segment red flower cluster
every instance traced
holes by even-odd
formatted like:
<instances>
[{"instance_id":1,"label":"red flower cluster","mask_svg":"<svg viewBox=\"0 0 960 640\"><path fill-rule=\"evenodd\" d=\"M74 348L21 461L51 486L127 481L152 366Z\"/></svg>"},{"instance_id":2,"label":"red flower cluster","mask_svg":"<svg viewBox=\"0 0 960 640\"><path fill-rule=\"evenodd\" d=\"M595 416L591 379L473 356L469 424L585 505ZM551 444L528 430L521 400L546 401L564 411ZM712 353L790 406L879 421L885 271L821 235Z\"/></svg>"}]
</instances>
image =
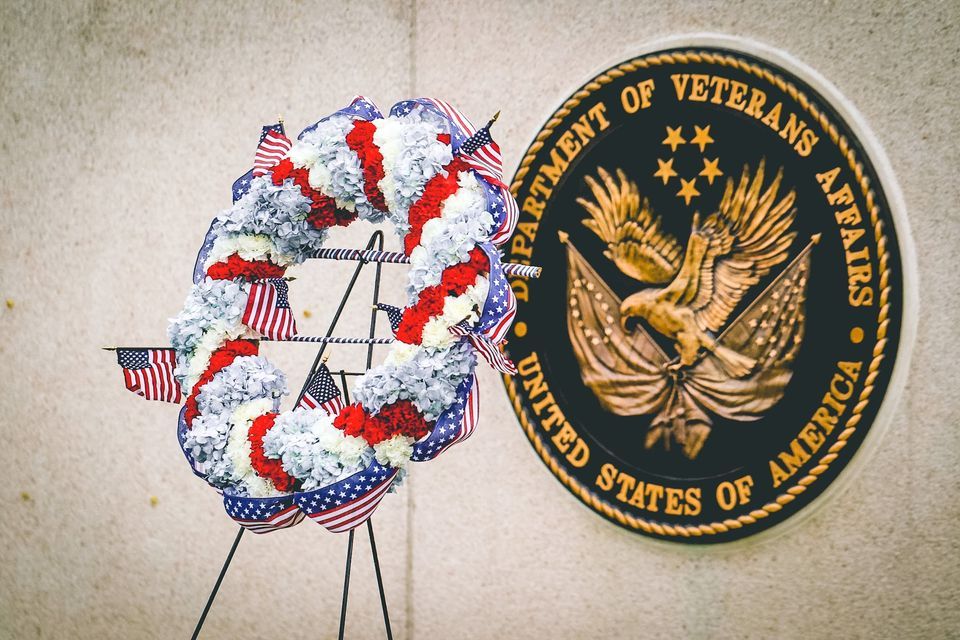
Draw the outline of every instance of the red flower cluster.
<instances>
[{"instance_id":1,"label":"red flower cluster","mask_svg":"<svg viewBox=\"0 0 960 640\"><path fill-rule=\"evenodd\" d=\"M405 253L408 257L420 241L423 226L428 220L441 216L441 206L444 200L455 193L458 188L458 176L460 172L469 169L463 160L458 157L444 167L446 174L439 173L430 179L425 186L423 195L409 209L408 220L411 227L404 239L404 247Z\"/></svg>"},{"instance_id":2,"label":"red flower cluster","mask_svg":"<svg viewBox=\"0 0 960 640\"><path fill-rule=\"evenodd\" d=\"M431 318L442 314L445 297L450 296L458 296L463 294L467 288L475 283L479 274L489 272L489 261L485 253L477 246L470 251L469 261L448 267L443 271L441 284L425 288L419 295L418 301L412 306L405 309L396 335L397 339L408 344L420 344L424 326Z\"/></svg>"},{"instance_id":3,"label":"red flower cluster","mask_svg":"<svg viewBox=\"0 0 960 640\"><path fill-rule=\"evenodd\" d=\"M285 472L280 459L272 459L265 456L263 448L263 439L267 432L273 427L278 414L274 413L269 413L260 416L254 420L248 432L248 439L251 445L251 466L260 477L270 479L273 483L277 490L286 492L293 489L296 479Z\"/></svg>"},{"instance_id":4,"label":"red flower cluster","mask_svg":"<svg viewBox=\"0 0 960 640\"><path fill-rule=\"evenodd\" d=\"M377 127L371 122L363 120L355 120L352 129L345 138L346 143L357 155L361 164L364 180L364 192L370 204L380 211L386 211L386 205L383 193L379 187L379 182L384 178L383 157L373 138Z\"/></svg>"},{"instance_id":5,"label":"red flower cluster","mask_svg":"<svg viewBox=\"0 0 960 640\"><path fill-rule=\"evenodd\" d=\"M361 437L372 446L398 435L406 436L418 440L429 433L435 423L426 421L410 400L402 400L382 408L376 415L367 415L359 402L345 407L334 421L334 425L350 436Z\"/></svg>"},{"instance_id":6,"label":"red flower cluster","mask_svg":"<svg viewBox=\"0 0 960 640\"><path fill-rule=\"evenodd\" d=\"M337 208L335 200L310 186L308 169L302 168L295 168L291 160L285 158L272 169L271 180L276 185L280 185L288 178L292 178L294 182L300 189L303 195L311 200L311 211L307 218L308 222L319 229L335 226L346 226L356 219L356 213Z\"/></svg>"},{"instance_id":7,"label":"red flower cluster","mask_svg":"<svg viewBox=\"0 0 960 640\"><path fill-rule=\"evenodd\" d=\"M211 355L207 368L193 388L185 403L186 409L184 416L188 429L192 426L193 421L199 413L197 405L197 398L203 386L209 382L215 374L230 365L237 357L257 355L258 351L258 343L254 341L240 339L228 341Z\"/></svg>"},{"instance_id":8,"label":"red flower cluster","mask_svg":"<svg viewBox=\"0 0 960 640\"><path fill-rule=\"evenodd\" d=\"M220 262L213 265L208 269L206 275L212 279L225 280L241 277L248 280L274 278L282 277L285 271L285 267L278 266L268 261L248 261L242 258L237 254L231 254L225 262Z\"/></svg>"}]
</instances>

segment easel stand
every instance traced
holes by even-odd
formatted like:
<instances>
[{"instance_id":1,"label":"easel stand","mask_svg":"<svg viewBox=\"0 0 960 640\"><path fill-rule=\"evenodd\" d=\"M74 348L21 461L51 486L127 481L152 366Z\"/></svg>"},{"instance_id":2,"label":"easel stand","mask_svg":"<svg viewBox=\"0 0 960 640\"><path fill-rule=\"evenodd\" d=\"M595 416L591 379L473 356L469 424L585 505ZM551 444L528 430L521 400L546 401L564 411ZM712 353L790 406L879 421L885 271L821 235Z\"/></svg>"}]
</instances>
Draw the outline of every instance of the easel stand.
<instances>
[{"instance_id":1,"label":"easel stand","mask_svg":"<svg viewBox=\"0 0 960 640\"><path fill-rule=\"evenodd\" d=\"M192 635L192 640L197 639L245 530L240 527ZM371 547L371 552L377 581L387 640L392 640L392 633L371 517L366 523ZM352 560L354 544L355 530L349 530L338 638L343 640L344 636ZM346 288L336 312L326 333L327 337L332 336L361 271L368 262L361 258ZM375 306L379 300L379 294L382 262L375 262L375 276L368 338L374 337L376 327L377 311ZM302 399L311 378L321 364L323 355L327 345L322 343L296 402ZM371 235L365 249L382 251L384 243L383 231L378 230ZM349 404L349 397L346 381L347 376L363 375L359 373L347 373L341 370L339 373L342 383L344 398ZM370 369L372 362L374 344L367 344L366 368Z\"/></svg>"}]
</instances>

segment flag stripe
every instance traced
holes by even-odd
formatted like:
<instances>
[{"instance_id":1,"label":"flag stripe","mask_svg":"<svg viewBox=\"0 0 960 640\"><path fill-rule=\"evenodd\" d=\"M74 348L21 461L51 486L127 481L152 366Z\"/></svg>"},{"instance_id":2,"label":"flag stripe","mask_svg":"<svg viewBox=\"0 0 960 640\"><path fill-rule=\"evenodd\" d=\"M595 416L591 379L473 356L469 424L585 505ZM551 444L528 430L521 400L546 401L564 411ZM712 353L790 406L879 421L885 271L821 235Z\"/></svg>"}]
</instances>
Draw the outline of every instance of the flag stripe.
<instances>
[{"instance_id":1,"label":"flag stripe","mask_svg":"<svg viewBox=\"0 0 960 640\"><path fill-rule=\"evenodd\" d=\"M271 130L265 134L256 151L254 162L253 177L264 175L280 162L287 154L292 145L291 141L284 135L276 131Z\"/></svg>"},{"instance_id":2,"label":"flag stripe","mask_svg":"<svg viewBox=\"0 0 960 640\"><path fill-rule=\"evenodd\" d=\"M343 505L338 506L332 509L324 510L308 516L313 520L331 531L336 533L346 531L363 523L374 511L390 487L396 472L395 470L388 478L375 488L361 496Z\"/></svg>"}]
</instances>

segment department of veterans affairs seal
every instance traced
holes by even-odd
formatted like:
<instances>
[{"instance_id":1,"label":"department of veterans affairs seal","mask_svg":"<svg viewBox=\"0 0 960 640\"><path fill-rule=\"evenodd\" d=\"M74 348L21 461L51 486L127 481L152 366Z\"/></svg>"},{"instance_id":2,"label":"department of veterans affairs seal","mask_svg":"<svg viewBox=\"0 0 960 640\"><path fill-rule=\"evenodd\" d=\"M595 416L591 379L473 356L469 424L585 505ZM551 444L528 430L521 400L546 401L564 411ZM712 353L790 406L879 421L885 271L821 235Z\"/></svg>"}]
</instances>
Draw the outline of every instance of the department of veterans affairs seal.
<instances>
[{"instance_id":1,"label":"department of veterans affairs seal","mask_svg":"<svg viewBox=\"0 0 960 640\"><path fill-rule=\"evenodd\" d=\"M519 308L508 350L520 373L505 384L522 426L549 469L585 504L619 525L657 537L704 543L725 541L757 532L793 515L831 483L855 453L872 424L887 388L899 338L902 309L901 271L896 232L878 177L851 131L819 94L785 71L748 55L717 49L664 51L617 65L585 84L551 117L528 150L512 185L522 212L507 258L543 266L543 279L512 281Z\"/></svg>"}]
</instances>

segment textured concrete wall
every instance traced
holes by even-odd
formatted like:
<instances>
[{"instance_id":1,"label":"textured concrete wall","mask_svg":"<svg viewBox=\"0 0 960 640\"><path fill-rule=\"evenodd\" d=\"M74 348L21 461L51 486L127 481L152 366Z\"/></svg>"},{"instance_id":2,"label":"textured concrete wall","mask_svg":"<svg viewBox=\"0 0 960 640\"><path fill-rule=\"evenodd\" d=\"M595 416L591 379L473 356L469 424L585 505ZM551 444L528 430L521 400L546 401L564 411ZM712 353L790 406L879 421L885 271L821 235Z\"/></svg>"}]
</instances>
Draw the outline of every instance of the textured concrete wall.
<instances>
[{"instance_id":1,"label":"textured concrete wall","mask_svg":"<svg viewBox=\"0 0 960 640\"><path fill-rule=\"evenodd\" d=\"M281 112L295 131L362 92L384 106L410 95L443 95L478 120L503 107L498 132L510 169L554 106L602 65L637 53L645 42L672 34L709 30L774 44L824 74L856 105L884 148L899 181L917 250L920 307L917 338L904 392L874 453L844 474L845 484L807 518L759 540L724 548L695 549L651 543L602 521L570 496L539 461L517 424L498 379L483 370L483 425L468 445L415 470L404 490L384 501L375 520L396 638L606 637L945 637L960 630L960 491L957 380L960 279L954 260L960 243L956 95L960 10L954 1L903 7L898 3L671 2L455 3L420 0L410 2L185 4L3 2L0 11L0 118L4 175L0 197L0 295L14 304L0 309L0 466L8 479L0 485L0 637L159 638L188 636L235 532L213 493L190 475L174 442L176 407L144 403L123 390L112 356L98 350L102 344L160 344L187 291L196 247L212 215L227 204L230 182L249 164L256 127ZM205 637L334 637L346 540L308 524L275 536L245 537L207 623ZM314 316L300 321L304 332L322 331L351 266L315 263L301 269L291 295ZM381 623L365 533L359 534L347 631L350 637L378 637ZM297 381L309 367L309 348L271 347L269 356ZM360 244L371 230L358 225L334 238L333 245ZM358 299L341 333L361 332L366 312ZM334 349L333 366L362 365L354 348ZM403 269L391 268L385 276L388 289L403 285Z\"/></svg>"}]
</instances>

